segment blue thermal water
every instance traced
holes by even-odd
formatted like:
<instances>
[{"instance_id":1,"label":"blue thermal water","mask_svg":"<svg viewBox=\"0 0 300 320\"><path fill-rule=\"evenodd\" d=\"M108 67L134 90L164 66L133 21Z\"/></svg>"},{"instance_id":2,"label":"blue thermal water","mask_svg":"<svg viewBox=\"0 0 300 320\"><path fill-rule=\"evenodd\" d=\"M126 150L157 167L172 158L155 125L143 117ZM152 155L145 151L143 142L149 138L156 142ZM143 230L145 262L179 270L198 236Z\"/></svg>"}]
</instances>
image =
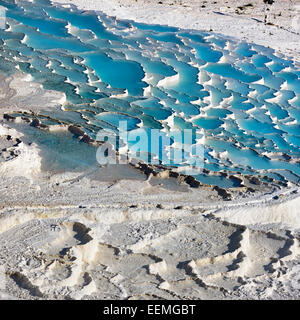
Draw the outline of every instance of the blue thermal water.
<instances>
[{"instance_id":1,"label":"blue thermal water","mask_svg":"<svg viewBox=\"0 0 300 320\"><path fill-rule=\"evenodd\" d=\"M92 139L97 139L97 133L102 130L121 136L120 146L128 145L130 155L139 150L138 157L142 160L173 167L186 168L186 173L192 175L201 182L227 188L240 186L238 180L230 178L230 174L238 172L247 175L259 175L265 179L300 182L300 72L293 62L277 55L272 49L243 41L239 42L211 33L118 20L98 12L79 10L67 5L57 6L46 0L0 0L0 5L6 8L6 28L0 30L0 72L11 75L18 69L32 76L33 81L39 82L44 88L65 93L66 101L60 110L48 111L42 105L38 114L25 114L30 119L38 118L46 126L65 124L78 126ZM31 139L35 137L45 152L58 148L63 169L78 163L82 154L82 162L87 166L95 163L95 152L79 143L74 143L69 134L37 133L38 129L23 129ZM120 121L125 121L132 140L125 142L120 131ZM185 131L184 141L176 134L176 130ZM25 116L22 112L9 114L15 118ZM210 170L212 174L202 173L197 167ZM73 164L65 159L69 157L75 159ZM229 174L218 175L221 171ZM51 165L57 168L58 162Z\"/></svg>"}]
</instances>

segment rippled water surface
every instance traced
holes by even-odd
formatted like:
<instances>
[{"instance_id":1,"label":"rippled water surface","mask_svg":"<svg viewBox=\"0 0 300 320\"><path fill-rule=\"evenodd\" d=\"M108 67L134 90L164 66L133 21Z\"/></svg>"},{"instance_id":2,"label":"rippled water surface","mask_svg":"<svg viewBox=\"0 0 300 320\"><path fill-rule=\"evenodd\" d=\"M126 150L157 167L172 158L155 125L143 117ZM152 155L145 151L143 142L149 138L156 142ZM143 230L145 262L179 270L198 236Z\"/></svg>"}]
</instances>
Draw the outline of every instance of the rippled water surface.
<instances>
[{"instance_id":1,"label":"rippled water surface","mask_svg":"<svg viewBox=\"0 0 300 320\"><path fill-rule=\"evenodd\" d=\"M182 167L189 166L189 173L202 182L227 187L238 186L235 180L218 175L201 173L190 165L194 156L191 148L201 144L205 150L199 163L212 173L223 171L230 173L238 172L253 175L264 175L284 181L298 182L300 175L300 70L293 62L275 54L274 50L259 45L237 42L212 33L180 29L172 27L151 25L119 20L100 13L80 11L74 7L58 7L45 0L24 1L0 0L0 5L6 8L7 23L5 29L0 29L0 71L12 75L16 68L32 76L33 81L41 83L44 88L63 92L67 98L62 111L51 112L41 109L40 114L32 116L47 125L66 123L79 126L94 140L100 129L118 131L119 120L127 121L129 131L159 129L162 136L168 137L173 130L192 129L195 134L183 161L164 163L170 155L168 147L161 153L152 155L157 163ZM183 146L172 139L172 150ZM13 117L20 117L23 113L13 113Z\"/></svg>"}]
</instances>

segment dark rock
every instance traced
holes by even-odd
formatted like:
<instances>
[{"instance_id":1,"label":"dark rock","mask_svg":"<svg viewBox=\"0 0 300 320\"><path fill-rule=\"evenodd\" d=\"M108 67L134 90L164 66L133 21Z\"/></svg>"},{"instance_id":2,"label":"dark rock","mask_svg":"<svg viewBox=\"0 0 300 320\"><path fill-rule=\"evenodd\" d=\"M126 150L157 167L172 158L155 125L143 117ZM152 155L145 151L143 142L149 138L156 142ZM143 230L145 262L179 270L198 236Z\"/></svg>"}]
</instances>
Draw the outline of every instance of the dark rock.
<instances>
[{"instance_id":1,"label":"dark rock","mask_svg":"<svg viewBox=\"0 0 300 320\"><path fill-rule=\"evenodd\" d=\"M190 187L194 188L198 188L200 186L200 182L195 179L194 177L190 176L186 176L184 180Z\"/></svg>"},{"instance_id":2,"label":"dark rock","mask_svg":"<svg viewBox=\"0 0 300 320\"><path fill-rule=\"evenodd\" d=\"M261 181L256 177L252 177L249 181L250 183L256 185L260 185L261 183Z\"/></svg>"},{"instance_id":3,"label":"dark rock","mask_svg":"<svg viewBox=\"0 0 300 320\"><path fill-rule=\"evenodd\" d=\"M3 117L5 120L10 121L15 121L15 117L13 117L8 114L4 114Z\"/></svg>"},{"instance_id":4,"label":"dark rock","mask_svg":"<svg viewBox=\"0 0 300 320\"><path fill-rule=\"evenodd\" d=\"M87 143L91 143L95 140L91 139L88 135L83 135L83 137L79 140L82 142Z\"/></svg>"},{"instance_id":5,"label":"dark rock","mask_svg":"<svg viewBox=\"0 0 300 320\"><path fill-rule=\"evenodd\" d=\"M214 190L224 199L222 200L227 200L225 201L231 200L231 194L230 194L224 189L217 186L216 186L212 189Z\"/></svg>"},{"instance_id":6,"label":"dark rock","mask_svg":"<svg viewBox=\"0 0 300 320\"><path fill-rule=\"evenodd\" d=\"M70 125L68 128L69 131L77 137L84 136L85 134L85 132L78 127L76 126Z\"/></svg>"},{"instance_id":7,"label":"dark rock","mask_svg":"<svg viewBox=\"0 0 300 320\"><path fill-rule=\"evenodd\" d=\"M30 124L30 126L35 127L39 127L40 123L40 121L39 120L35 118L35 120L34 118Z\"/></svg>"}]
</instances>

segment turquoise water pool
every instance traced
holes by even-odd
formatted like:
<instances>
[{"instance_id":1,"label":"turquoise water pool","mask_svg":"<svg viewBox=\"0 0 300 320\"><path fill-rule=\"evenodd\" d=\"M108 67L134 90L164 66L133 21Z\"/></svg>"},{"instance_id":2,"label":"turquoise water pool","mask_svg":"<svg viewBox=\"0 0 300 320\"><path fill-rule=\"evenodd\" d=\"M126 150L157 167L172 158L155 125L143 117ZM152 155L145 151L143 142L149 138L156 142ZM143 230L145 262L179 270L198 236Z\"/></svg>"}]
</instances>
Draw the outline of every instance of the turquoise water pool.
<instances>
[{"instance_id":1,"label":"turquoise water pool","mask_svg":"<svg viewBox=\"0 0 300 320\"><path fill-rule=\"evenodd\" d=\"M67 100L61 111L49 113L47 120L42 106L39 114L33 116L47 125L66 123L79 126L93 139L97 139L98 131L111 129L117 136L119 131L119 121L127 121L127 130L136 135L143 129L147 134L153 129L160 131L163 137L160 148L155 147L155 152L148 150L150 144L140 143L142 159L154 159L155 163L180 167L200 166L213 172L224 171L230 173L238 172L246 174L276 176L277 180L298 182L300 177L300 90L299 65L277 54L271 49L259 45L236 41L211 33L157 25L151 25L116 19L99 12L78 10L73 6L57 6L46 0L23 1L19 0L0 0L0 5L6 8L6 27L0 30L0 73L12 74L18 69L29 75L46 89L63 92ZM189 170L199 181L219 185L226 188L238 186L237 182L217 175L210 176ZM175 130L191 130L194 138L181 141L173 137ZM121 141L120 146L127 145L131 154L136 147L133 142ZM193 153L198 146L202 149L202 154ZM13 117L20 117L23 113L14 113Z\"/></svg>"}]
</instances>

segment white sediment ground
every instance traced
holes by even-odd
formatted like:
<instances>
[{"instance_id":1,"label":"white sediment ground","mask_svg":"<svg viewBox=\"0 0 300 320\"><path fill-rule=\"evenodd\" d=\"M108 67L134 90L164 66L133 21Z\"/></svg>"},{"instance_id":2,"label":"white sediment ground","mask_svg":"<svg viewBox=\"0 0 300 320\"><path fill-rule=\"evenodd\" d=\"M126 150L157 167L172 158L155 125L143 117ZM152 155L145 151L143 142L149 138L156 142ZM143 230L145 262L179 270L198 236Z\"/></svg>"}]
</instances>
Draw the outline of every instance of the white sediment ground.
<instances>
[{"instance_id":1,"label":"white sediment ground","mask_svg":"<svg viewBox=\"0 0 300 320\"><path fill-rule=\"evenodd\" d=\"M56 0L55 2L65 5L75 4L79 9L100 11L120 19L127 19L142 23L159 24L173 26L185 29L194 29L213 32L237 39L270 47L283 54L299 62L300 52L299 46L300 36L300 0L288 0L276 1L271 5L265 4L263 0L236 0L234 1L222 0L115 0Z\"/></svg>"},{"instance_id":2,"label":"white sediment ground","mask_svg":"<svg viewBox=\"0 0 300 320\"><path fill-rule=\"evenodd\" d=\"M205 299L299 299L300 295L300 210L299 188L291 184L286 188L243 198L244 190L240 189L240 197L226 202L210 187L194 188L171 177L165 172L158 177L148 176L128 165L99 168L95 166L86 171L57 172L47 171L45 155L36 144L32 144L8 122L0 121L0 265L5 274L5 285L0 287L0 297L15 299ZM147 23L159 23L216 32L268 46L298 59L299 34L294 23L296 1L282 1L265 8L262 1L251 1L252 6L236 9L250 1L164 1L73 0L67 3L74 4L83 9L101 10L108 14ZM59 108L63 94L43 90L36 84L24 81L18 74L12 80L1 79L0 94L7 98L0 100L1 113L10 110L36 110L41 103L49 108ZM267 21L277 25L266 25L263 21L265 12L269 13ZM15 94L5 96L9 89L13 89Z\"/></svg>"}]
</instances>

